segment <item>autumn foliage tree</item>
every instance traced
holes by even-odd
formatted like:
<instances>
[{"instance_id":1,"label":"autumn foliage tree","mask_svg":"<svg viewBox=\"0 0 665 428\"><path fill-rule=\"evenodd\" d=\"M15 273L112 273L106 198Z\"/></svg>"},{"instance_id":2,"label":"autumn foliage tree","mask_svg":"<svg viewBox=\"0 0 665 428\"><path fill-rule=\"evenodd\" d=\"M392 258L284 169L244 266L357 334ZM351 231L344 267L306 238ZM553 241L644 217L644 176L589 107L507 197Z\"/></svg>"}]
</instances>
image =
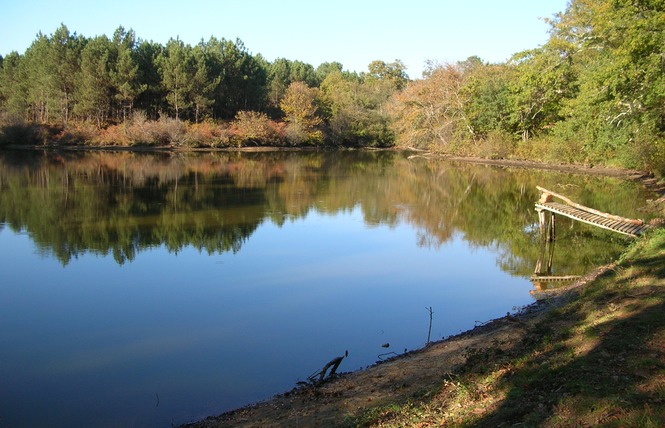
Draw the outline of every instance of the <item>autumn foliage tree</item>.
<instances>
[{"instance_id":1,"label":"autumn foliage tree","mask_svg":"<svg viewBox=\"0 0 665 428\"><path fill-rule=\"evenodd\" d=\"M288 87L280 103L280 108L284 114L287 124L287 139L294 144L308 143L309 144L320 144L323 140L323 133L318 128L322 121L318 114L317 98L319 92L317 88L310 88L305 82L293 82Z\"/></svg>"},{"instance_id":2,"label":"autumn foliage tree","mask_svg":"<svg viewBox=\"0 0 665 428\"><path fill-rule=\"evenodd\" d=\"M390 103L389 110L392 121L391 125L397 137L397 144L403 147L424 148L440 150L450 150L450 146L461 134L469 132L468 120L465 114L464 109L467 101L462 90L464 82L464 73L458 65L445 64L431 67L427 72L427 78L412 82L402 91L395 94Z\"/></svg>"},{"instance_id":3,"label":"autumn foliage tree","mask_svg":"<svg viewBox=\"0 0 665 428\"><path fill-rule=\"evenodd\" d=\"M271 121L265 113L250 111L239 111L233 121L231 129L233 133L233 141L237 146L250 145L268 145L278 143L282 138L280 132L280 128L275 122Z\"/></svg>"}]
</instances>

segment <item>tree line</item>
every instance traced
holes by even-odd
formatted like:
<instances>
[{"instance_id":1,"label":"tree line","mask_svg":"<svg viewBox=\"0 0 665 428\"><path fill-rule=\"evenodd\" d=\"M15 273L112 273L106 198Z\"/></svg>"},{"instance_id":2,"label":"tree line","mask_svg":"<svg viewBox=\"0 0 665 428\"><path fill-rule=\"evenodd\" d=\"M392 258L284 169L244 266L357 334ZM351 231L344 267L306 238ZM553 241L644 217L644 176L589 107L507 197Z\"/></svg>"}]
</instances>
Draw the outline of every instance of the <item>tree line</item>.
<instances>
[{"instance_id":1,"label":"tree line","mask_svg":"<svg viewBox=\"0 0 665 428\"><path fill-rule=\"evenodd\" d=\"M129 135L128 140L135 143L200 144L320 144L333 138L340 143L386 145L390 143L387 121L378 111L393 91L407 80L403 65L399 61L389 64L379 61L373 62L368 73L346 73L338 62L324 63L315 68L307 63L280 58L270 63L260 55L252 55L240 40L210 39L191 46L176 38L163 45L139 39L133 31L119 27L110 38L105 35L89 38L73 33L63 24L51 35L39 34L24 54L13 52L2 59L0 73L0 110L4 124L31 123L57 125L66 130L67 137L76 139L77 131L85 139L94 139L93 131L86 133L85 125L94 124L98 131L112 129L107 139L123 140L113 125L125 124L124 133ZM212 121L234 125L223 129L201 125ZM197 132L212 134L202 141L188 141ZM152 132L145 132L145 128L159 121L163 122ZM200 125L191 130L189 124Z\"/></svg>"},{"instance_id":2,"label":"tree line","mask_svg":"<svg viewBox=\"0 0 665 428\"><path fill-rule=\"evenodd\" d=\"M429 147L433 145L447 151L475 154L488 157L515 157L550 161L613 165L665 172L665 2L661 0L572 0L565 11L550 19L550 37L543 46L517 53L505 63L487 64L474 56L460 63L431 66L423 79L413 82L393 97L392 121L398 144Z\"/></svg>"},{"instance_id":3,"label":"tree line","mask_svg":"<svg viewBox=\"0 0 665 428\"><path fill-rule=\"evenodd\" d=\"M242 41L211 38L192 47L175 38L163 45L137 38L133 31L119 27L110 38L104 35L88 38L70 32L64 24L48 37L40 33L24 54L13 52L0 59L0 117L5 127L0 139L6 143L25 137L27 127L33 139L104 144L161 144L211 147L253 145L326 145L424 148L448 153L500 158L513 157L549 161L616 165L665 172L665 2L661 0L571 0L566 9L550 19L550 37L543 46L518 53L504 63L488 63L475 56L453 64L430 63L420 79L409 79L402 62L372 61L365 73L348 72L336 61L317 66L282 58L271 62L248 51ZM50 128L32 126L37 124L52 124Z\"/></svg>"}]
</instances>

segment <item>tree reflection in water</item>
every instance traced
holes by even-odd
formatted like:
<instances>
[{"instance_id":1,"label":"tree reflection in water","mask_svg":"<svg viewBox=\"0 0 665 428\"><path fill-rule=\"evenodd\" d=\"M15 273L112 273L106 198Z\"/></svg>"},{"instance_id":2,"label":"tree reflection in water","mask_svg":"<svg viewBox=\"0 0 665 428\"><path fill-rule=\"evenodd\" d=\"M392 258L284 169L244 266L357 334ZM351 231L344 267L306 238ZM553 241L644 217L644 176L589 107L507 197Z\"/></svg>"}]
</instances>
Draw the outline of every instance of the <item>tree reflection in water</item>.
<instances>
[{"instance_id":1,"label":"tree reflection in water","mask_svg":"<svg viewBox=\"0 0 665 428\"><path fill-rule=\"evenodd\" d=\"M26 230L42 250L52 252L64 265L82 253L111 254L119 264L132 260L144 249L163 245L174 253L189 245L207 253L237 252L262 222L269 221L281 226L285 221L304 217L311 210L324 213L347 211L359 205L367 225L408 222L418 229L418 245L438 247L459 232L473 245L495 248L500 255L498 262L504 270L523 277L531 274L541 254L533 204L538 196L536 185L565 188L568 195L588 205L632 216L647 197L635 184L609 178L473 165L421 158L409 159L405 154L392 152L225 152L207 153L65 152L1 151L0 156L0 221L15 230ZM568 275L578 275L615 257L625 245L626 239L562 220L559 239L562 247L547 263Z\"/></svg>"},{"instance_id":2,"label":"tree reflection in water","mask_svg":"<svg viewBox=\"0 0 665 428\"><path fill-rule=\"evenodd\" d=\"M0 376L8 386L0 392L0 412L9 425L52 426L163 426L231 409L285 391L334 356L349 350L339 370L352 370L375 362L388 342L392 353L423 346L428 326L423 308L430 308L432 341L473 327L476 320L487 320L533 300L527 292L536 263L553 275L581 274L617 256L626 242L583 225L558 222L556 251L541 248L536 211L537 184L556 189L565 185L565 193L587 205L630 216L645 198L634 184L605 178L454 163L393 152L148 153L0 151L0 267L4 277L0 285L0 341L4 346Z\"/></svg>"}]
</instances>

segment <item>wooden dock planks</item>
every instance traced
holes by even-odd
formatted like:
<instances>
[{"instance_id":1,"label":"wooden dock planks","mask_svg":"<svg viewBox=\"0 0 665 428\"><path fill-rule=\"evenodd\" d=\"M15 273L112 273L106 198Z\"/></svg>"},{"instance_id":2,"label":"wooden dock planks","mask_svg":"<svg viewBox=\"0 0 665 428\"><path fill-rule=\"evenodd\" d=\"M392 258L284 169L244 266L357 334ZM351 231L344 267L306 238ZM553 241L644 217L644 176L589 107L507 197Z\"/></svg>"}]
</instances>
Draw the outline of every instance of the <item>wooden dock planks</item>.
<instances>
[{"instance_id":1,"label":"wooden dock planks","mask_svg":"<svg viewBox=\"0 0 665 428\"><path fill-rule=\"evenodd\" d=\"M572 219L620 233L632 236L639 236L651 227L647 224L638 224L631 222L608 217L593 213L568 205L555 202L546 202L544 203L536 203L536 208L548 211L568 217Z\"/></svg>"}]
</instances>

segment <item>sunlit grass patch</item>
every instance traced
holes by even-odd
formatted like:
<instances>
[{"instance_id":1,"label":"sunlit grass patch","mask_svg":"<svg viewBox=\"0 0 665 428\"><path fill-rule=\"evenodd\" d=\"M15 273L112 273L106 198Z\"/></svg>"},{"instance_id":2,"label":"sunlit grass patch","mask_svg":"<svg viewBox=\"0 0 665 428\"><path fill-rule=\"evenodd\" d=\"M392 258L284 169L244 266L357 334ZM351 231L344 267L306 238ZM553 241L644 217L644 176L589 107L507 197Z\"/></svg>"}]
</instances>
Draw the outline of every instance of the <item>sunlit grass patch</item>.
<instances>
[{"instance_id":1,"label":"sunlit grass patch","mask_svg":"<svg viewBox=\"0 0 665 428\"><path fill-rule=\"evenodd\" d=\"M566 397L557 404L553 410L553 416L542 425L546 427L577 426L595 426L602 425L604 426L617 416L627 413L623 408L623 404L620 397L605 398L589 397L581 395L572 395Z\"/></svg>"}]
</instances>

